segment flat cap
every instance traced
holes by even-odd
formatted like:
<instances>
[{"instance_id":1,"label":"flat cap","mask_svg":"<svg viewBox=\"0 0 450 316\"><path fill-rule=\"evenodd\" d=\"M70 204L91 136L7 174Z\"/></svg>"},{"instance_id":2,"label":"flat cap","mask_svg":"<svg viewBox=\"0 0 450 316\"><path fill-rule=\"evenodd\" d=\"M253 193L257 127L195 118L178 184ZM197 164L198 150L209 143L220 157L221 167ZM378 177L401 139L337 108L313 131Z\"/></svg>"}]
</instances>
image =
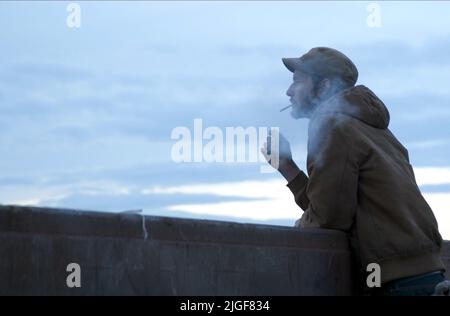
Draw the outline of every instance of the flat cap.
<instances>
[{"instance_id":1,"label":"flat cap","mask_svg":"<svg viewBox=\"0 0 450 316\"><path fill-rule=\"evenodd\" d=\"M328 78L335 77L339 77L350 86L354 86L357 81L358 77L358 71L355 65L347 56L335 49L326 47L316 47L311 49L305 54L298 58L282 58L284 65L292 72L299 70L310 74Z\"/></svg>"}]
</instances>

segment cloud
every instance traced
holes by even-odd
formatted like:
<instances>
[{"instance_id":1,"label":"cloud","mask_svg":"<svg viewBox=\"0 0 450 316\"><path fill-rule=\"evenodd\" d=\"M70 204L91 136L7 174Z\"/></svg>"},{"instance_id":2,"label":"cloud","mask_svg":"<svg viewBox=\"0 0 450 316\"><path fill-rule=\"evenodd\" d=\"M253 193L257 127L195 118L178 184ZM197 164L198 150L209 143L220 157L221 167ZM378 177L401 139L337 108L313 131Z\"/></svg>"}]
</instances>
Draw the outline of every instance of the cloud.
<instances>
[{"instance_id":1,"label":"cloud","mask_svg":"<svg viewBox=\"0 0 450 316\"><path fill-rule=\"evenodd\" d=\"M431 167L414 167L414 171L418 185L433 185L450 184L450 167L445 168Z\"/></svg>"},{"instance_id":2,"label":"cloud","mask_svg":"<svg viewBox=\"0 0 450 316\"><path fill-rule=\"evenodd\" d=\"M432 140L416 141L410 142L406 144L406 147L410 149L430 149L432 148L444 146L449 144L449 140L445 139L430 139Z\"/></svg>"},{"instance_id":3,"label":"cloud","mask_svg":"<svg viewBox=\"0 0 450 316\"><path fill-rule=\"evenodd\" d=\"M301 217L300 208L293 203L292 199L288 201L279 199L278 200L243 202L225 202L210 204L182 204L172 205L168 207L168 210L175 211L179 211L196 214L234 217L237 219L243 219L262 220L267 221L277 219L291 220L295 223L295 219Z\"/></svg>"},{"instance_id":4,"label":"cloud","mask_svg":"<svg viewBox=\"0 0 450 316\"><path fill-rule=\"evenodd\" d=\"M396 39L380 40L363 43L350 44L345 46L347 50L352 51L352 57L360 64L365 66L364 69L371 72L384 72L382 69L391 71L398 69L404 70L424 66L442 66L442 64L448 64L448 56L450 53L450 44L447 36L433 34L429 36L418 46L413 42L403 38ZM373 53L375 48L378 48L376 54Z\"/></svg>"},{"instance_id":5,"label":"cloud","mask_svg":"<svg viewBox=\"0 0 450 316\"><path fill-rule=\"evenodd\" d=\"M134 191L125 192L114 194L111 192L105 193L93 191L92 192L84 190L78 193L75 191L70 194L57 199L39 200L38 205L66 208L89 210L106 211L111 212L135 209L143 209L145 214L157 214L161 215L170 210L170 206L177 203L185 203L202 205L205 204L213 204L231 201L235 202L252 200L251 198L235 197L222 197L208 194L196 195L179 194L175 195L170 194L144 195ZM189 213L184 213L184 216L189 216Z\"/></svg>"},{"instance_id":6,"label":"cloud","mask_svg":"<svg viewBox=\"0 0 450 316\"><path fill-rule=\"evenodd\" d=\"M92 79L92 73L88 70L69 66L65 64L42 62L18 62L10 64L4 68L0 75L0 81L4 84L11 84L11 82L23 84L28 83L38 84L40 85L44 83L64 83L82 81Z\"/></svg>"},{"instance_id":7,"label":"cloud","mask_svg":"<svg viewBox=\"0 0 450 316\"><path fill-rule=\"evenodd\" d=\"M445 193L450 192L450 184L439 184L435 185L421 185L420 188L421 192L424 193Z\"/></svg>"},{"instance_id":8,"label":"cloud","mask_svg":"<svg viewBox=\"0 0 450 316\"><path fill-rule=\"evenodd\" d=\"M251 198L276 198L283 195L285 191L284 185L284 181L278 180L263 181L250 181L226 182L207 184L203 184L180 186L165 187L155 186L141 191L143 195L166 194L191 194L195 195L200 194L211 194L219 196L235 196Z\"/></svg>"},{"instance_id":9,"label":"cloud","mask_svg":"<svg viewBox=\"0 0 450 316\"><path fill-rule=\"evenodd\" d=\"M437 220L439 226L439 230L442 236L446 240L450 240L450 211L448 206L450 205L450 191L445 193L425 193L424 196L426 200L429 204L433 211Z\"/></svg>"}]
</instances>

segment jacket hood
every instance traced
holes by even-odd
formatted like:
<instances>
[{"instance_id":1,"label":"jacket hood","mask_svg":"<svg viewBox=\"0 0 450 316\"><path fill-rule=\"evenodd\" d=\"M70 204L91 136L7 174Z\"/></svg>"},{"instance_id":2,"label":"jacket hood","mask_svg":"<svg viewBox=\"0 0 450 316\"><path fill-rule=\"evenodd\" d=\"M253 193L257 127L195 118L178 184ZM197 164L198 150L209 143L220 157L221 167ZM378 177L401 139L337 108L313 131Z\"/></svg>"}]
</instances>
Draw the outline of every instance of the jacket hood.
<instances>
[{"instance_id":1,"label":"jacket hood","mask_svg":"<svg viewBox=\"0 0 450 316\"><path fill-rule=\"evenodd\" d=\"M328 113L338 113L350 116L376 128L385 129L388 127L390 119L389 111L381 100L368 88L363 85L358 85L345 90L332 97L321 104L318 107L313 115Z\"/></svg>"}]
</instances>

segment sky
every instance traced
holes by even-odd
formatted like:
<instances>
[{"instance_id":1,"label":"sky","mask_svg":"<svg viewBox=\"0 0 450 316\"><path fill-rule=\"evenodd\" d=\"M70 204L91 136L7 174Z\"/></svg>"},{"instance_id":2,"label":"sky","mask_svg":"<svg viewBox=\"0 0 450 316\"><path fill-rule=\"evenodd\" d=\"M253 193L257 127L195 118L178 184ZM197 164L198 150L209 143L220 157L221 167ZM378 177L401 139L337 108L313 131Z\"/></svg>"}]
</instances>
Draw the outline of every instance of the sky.
<instances>
[{"instance_id":1,"label":"sky","mask_svg":"<svg viewBox=\"0 0 450 316\"><path fill-rule=\"evenodd\" d=\"M185 127L194 134L194 119L202 119L203 128L214 127L224 132L227 127L279 127L292 146L294 158L304 171L306 162L307 120L292 120L288 110L280 114L279 109L289 104L285 93L293 77L282 64L281 57L298 57L314 46L328 46L341 50L355 62L360 74L358 84L365 84L383 100L391 114L390 129L407 148L421 191L435 213L442 236L450 240L450 90L450 37L449 2L402 2L211 1L72 2L79 5L79 27L72 27L74 9L68 9L69 2L16 2L0 1L0 203L57 207L114 212L140 209L144 214L284 225L292 225L302 214L280 174L261 172L262 160L255 162L174 162L172 153L174 128Z\"/></svg>"}]
</instances>

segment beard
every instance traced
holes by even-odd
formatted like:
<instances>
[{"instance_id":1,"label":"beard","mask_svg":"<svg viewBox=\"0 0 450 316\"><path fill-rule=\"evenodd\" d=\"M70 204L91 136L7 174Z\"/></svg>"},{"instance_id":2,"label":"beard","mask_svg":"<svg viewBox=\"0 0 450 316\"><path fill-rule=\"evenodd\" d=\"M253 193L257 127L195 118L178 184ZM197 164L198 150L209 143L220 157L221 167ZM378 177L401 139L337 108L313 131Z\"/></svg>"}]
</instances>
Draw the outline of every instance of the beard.
<instances>
[{"instance_id":1,"label":"beard","mask_svg":"<svg viewBox=\"0 0 450 316\"><path fill-rule=\"evenodd\" d=\"M295 119L306 118L310 118L314 111L317 107L320 102L320 101L317 95L313 94L309 94L300 99L293 103L292 109L290 115Z\"/></svg>"}]
</instances>

